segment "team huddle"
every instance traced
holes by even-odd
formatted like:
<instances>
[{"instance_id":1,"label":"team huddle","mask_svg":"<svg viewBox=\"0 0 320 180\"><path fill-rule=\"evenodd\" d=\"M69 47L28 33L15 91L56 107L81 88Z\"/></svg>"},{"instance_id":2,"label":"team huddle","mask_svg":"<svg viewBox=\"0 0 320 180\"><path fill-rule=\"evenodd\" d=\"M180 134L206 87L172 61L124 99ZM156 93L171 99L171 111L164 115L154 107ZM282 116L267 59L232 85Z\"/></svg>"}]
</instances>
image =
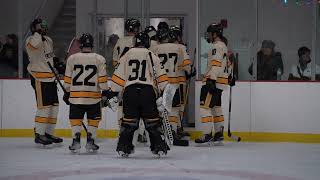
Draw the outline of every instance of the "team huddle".
<instances>
[{"instance_id":1,"label":"team huddle","mask_svg":"<svg viewBox=\"0 0 320 180\"><path fill-rule=\"evenodd\" d=\"M64 93L63 99L70 108L69 117L73 140L68 149L72 152L79 152L82 126L86 129L87 143L85 147L88 152L95 152L100 148L96 143L96 134L101 118L101 107L106 106L117 110L120 129L116 151L122 156L127 157L134 152L133 138L136 131L141 131L138 137L144 137L150 141L150 149L152 153L159 156L167 154L171 145L188 146L190 141L183 139L182 120L186 103L189 79L195 75L195 69L185 46L182 41L182 29L177 26L170 26L165 22L160 22L156 30L152 25L140 32L140 22L136 19L128 19L125 23L126 36L120 38L115 46L112 59L115 70L110 80L107 76L106 61L104 57L93 52L94 39L89 33L84 34L79 38L81 51L68 57L65 69L64 83L63 87ZM31 83L36 95L37 109L35 120L35 143L46 145L54 143L62 143L62 139L53 135L58 113L58 103L57 86L55 81L60 81L55 75L59 68L55 68L52 40L47 35L47 25L45 21L40 19L35 19L30 26L32 34L26 41L26 47L30 61L27 69L31 75ZM228 85L234 85L234 78L232 78L232 63L228 62L228 52L226 44L223 40L223 27L219 24L211 24L207 29L207 39L212 45L208 55L208 62L200 97L200 108L201 122L205 127L203 136L194 141L198 143L215 142L219 143L223 142L224 119L221 107L221 100L222 92ZM85 114L87 118L87 128L83 123Z\"/></svg>"}]
</instances>

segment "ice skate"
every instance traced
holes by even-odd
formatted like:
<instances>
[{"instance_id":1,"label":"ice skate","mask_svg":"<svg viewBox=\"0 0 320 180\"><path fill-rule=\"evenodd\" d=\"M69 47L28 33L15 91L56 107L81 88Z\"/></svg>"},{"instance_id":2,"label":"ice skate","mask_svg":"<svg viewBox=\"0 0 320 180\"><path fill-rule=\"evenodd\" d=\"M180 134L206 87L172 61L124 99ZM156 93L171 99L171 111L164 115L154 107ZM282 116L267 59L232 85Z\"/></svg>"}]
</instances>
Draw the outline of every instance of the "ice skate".
<instances>
[{"instance_id":1,"label":"ice skate","mask_svg":"<svg viewBox=\"0 0 320 180\"><path fill-rule=\"evenodd\" d=\"M45 136L46 135L41 135L37 133L35 133L35 143L38 144L45 146L52 144L52 141Z\"/></svg>"},{"instance_id":2,"label":"ice skate","mask_svg":"<svg viewBox=\"0 0 320 180\"><path fill-rule=\"evenodd\" d=\"M134 153L134 146L132 145L127 145L118 143L117 148L116 150L121 157L129 157L129 155Z\"/></svg>"},{"instance_id":3,"label":"ice skate","mask_svg":"<svg viewBox=\"0 0 320 180\"><path fill-rule=\"evenodd\" d=\"M48 139L52 141L52 143L62 143L63 141L63 139L49 134L45 133L45 135Z\"/></svg>"},{"instance_id":4,"label":"ice skate","mask_svg":"<svg viewBox=\"0 0 320 180\"><path fill-rule=\"evenodd\" d=\"M205 134L201 137L197 139L195 139L195 143L201 144L206 143L208 143L214 140L213 139L211 132L210 134Z\"/></svg>"},{"instance_id":5,"label":"ice skate","mask_svg":"<svg viewBox=\"0 0 320 180\"><path fill-rule=\"evenodd\" d=\"M72 143L69 147L69 150L73 153L80 153L81 144L80 143L81 134L80 133L76 133L75 136L75 138L73 138L73 142Z\"/></svg>"},{"instance_id":6,"label":"ice skate","mask_svg":"<svg viewBox=\"0 0 320 180\"><path fill-rule=\"evenodd\" d=\"M182 139L182 137L173 131L171 132L173 132L173 136L174 140L173 141L173 145L178 146L189 146L189 141L184 139Z\"/></svg>"},{"instance_id":7,"label":"ice skate","mask_svg":"<svg viewBox=\"0 0 320 180\"><path fill-rule=\"evenodd\" d=\"M213 141L214 145L219 146L223 146L224 145L223 140L224 140L223 133L224 132L217 132L214 134Z\"/></svg>"},{"instance_id":8,"label":"ice skate","mask_svg":"<svg viewBox=\"0 0 320 180\"><path fill-rule=\"evenodd\" d=\"M87 143L85 147L88 153L93 153L98 152L96 151L100 148L99 147L96 143L95 145L95 141L92 137L92 134L90 133L88 133L87 138Z\"/></svg>"}]
</instances>

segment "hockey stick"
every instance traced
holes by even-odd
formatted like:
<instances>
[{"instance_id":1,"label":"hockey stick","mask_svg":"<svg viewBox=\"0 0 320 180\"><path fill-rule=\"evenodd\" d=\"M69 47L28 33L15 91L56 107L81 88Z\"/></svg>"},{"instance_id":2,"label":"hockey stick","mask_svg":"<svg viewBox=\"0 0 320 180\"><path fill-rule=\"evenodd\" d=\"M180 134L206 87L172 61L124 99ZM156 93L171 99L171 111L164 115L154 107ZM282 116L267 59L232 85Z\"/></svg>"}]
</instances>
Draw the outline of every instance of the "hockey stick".
<instances>
[{"instance_id":1,"label":"hockey stick","mask_svg":"<svg viewBox=\"0 0 320 180\"><path fill-rule=\"evenodd\" d=\"M58 83L62 89L65 94L68 93L61 82L53 67L50 62L48 62L46 63L50 66L49 67L54 74L55 76L55 78ZM87 128L83 122L84 121L81 121L82 125L86 132L87 134L88 132Z\"/></svg>"},{"instance_id":2,"label":"hockey stick","mask_svg":"<svg viewBox=\"0 0 320 180\"><path fill-rule=\"evenodd\" d=\"M168 113L166 109L165 109L163 113L163 120L162 122L163 128L165 132L166 139L169 140L169 145L172 145L173 143L173 135L171 129L171 125L170 125L168 117ZM157 79L157 75L155 67L152 56L151 52L149 52L149 56L151 61L153 71L153 75L154 81L156 84L157 89L159 96L161 92L160 93L159 85Z\"/></svg>"},{"instance_id":3,"label":"hockey stick","mask_svg":"<svg viewBox=\"0 0 320 180\"><path fill-rule=\"evenodd\" d=\"M232 87L230 84L229 89L229 105L228 120L228 137L235 141L239 142L241 141L241 137L236 136L232 135L230 128L231 115L232 103ZM231 69L232 73L231 71L232 78L234 78L233 75L233 66L232 64L232 70ZM233 64L234 62L231 63Z\"/></svg>"}]
</instances>

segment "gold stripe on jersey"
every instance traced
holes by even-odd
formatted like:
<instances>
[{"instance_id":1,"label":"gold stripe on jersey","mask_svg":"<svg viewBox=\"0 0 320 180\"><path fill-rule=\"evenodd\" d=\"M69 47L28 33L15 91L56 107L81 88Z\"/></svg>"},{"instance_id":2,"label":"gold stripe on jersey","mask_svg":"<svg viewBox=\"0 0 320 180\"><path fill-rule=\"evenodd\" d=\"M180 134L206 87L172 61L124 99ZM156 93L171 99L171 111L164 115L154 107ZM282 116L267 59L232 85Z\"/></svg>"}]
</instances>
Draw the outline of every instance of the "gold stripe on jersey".
<instances>
[{"instance_id":1,"label":"gold stripe on jersey","mask_svg":"<svg viewBox=\"0 0 320 180\"><path fill-rule=\"evenodd\" d=\"M168 81L168 78L166 74L162 74L164 75L161 75L157 78L158 82L158 83L162 83L163 82Z\"/></svg>"},{"instance_id":2,"label":"gold stripe on jersey","mask_svg":"<svg viewBox=\"0 0 320 180\"><path fill-rule=\"evenodd\" d=\"M98 78L98 83L104 83L108 81L108 77L106 76L101 76L99 77Z\"/></svg>"},{"instance_id":3,"label":"gold stripe on jersey","mask_svg":"<svg viewBox=\"0 0 320 180\"><path fill-rule=\"evenodd\" d=\"M27 46L30 50L37 50L39 49L31 45L31 43L28 43Z\"/></svg>"},{"instance_id":4,"label":"gold stripe on jersey","mask_svg":"<svg viewBox=\"0 0 320 180\"><path fill-rule=\"evenodd\" d=\"M214 118L211 116L207 116L209 117L202 117L201 120L202 123L206 123L213 122L212 119Z\"/></svg>"},{"instance_id":5,"label":"gold stripe on jersey","mask_svg":"<svg viewBox=\"0 0 320 180\"><path fill-rule=\"evenodd\" d=\"M211 60L210 62L212 66L222 67L222 65L221 61L217 60L213 59L215 60Z\"/></svg>"},{"instance_id":6,"label":"gold stripe on jersey","mask_svg":"<svg viewBox=\"0 0 320 180\"><path fill-rule=\"evenodd\" d=\"M50 124L56 124L57 120L57 118L47 118L47 123Z\"/></svg>"},{"instance_id":7,"label":"gold stripe on jersey","mask_svg":"<svg viewBox=\"0 0 320 180\"><path fill-rule=\"evenodd\" d=\"M169 122L174 123L178 123L178 118L174 116L170 116L168 117L169 121Z\"/></svg>"},{"instance_id":8,"label":"gold stripe on jersey","mask_svg":"<svg viewBox=\"0 0 320 180\"><path fill-rule=\"evenodd\" d=\"M70 122L71 126L81 126L82 124L82 119L70 119Z\"/></svg>"},{"instance_id":9,"label":"gold stripe on jersey","mask_svg":"<svg viewBox=\"0 0 320 180\"><path fill-rule=\"evenodd\" d=\"M36 116L35 118L35 122L40 123L48 123L48 118L46 117L42 117Z\"/></svg>"},{"instance_id":10,"label":"gold stripe on jersey","mask_svg":"<svg viewBox=\"0 0 320 180\"><path fill-rule=\"evenodd\" d=\"M186 82L186 77L184 76L180 76L178 77L179 81L180 82Z\"/></svg>"},{"instance_id":11,"label":"gold stripe on jersey","mask_svg":"<svg viewBox=\"0 0 320 180\"><path fill-rule=\"evenodd\" d=\"M216 83L228 85L228 78L222 77L218 77L216 81Z\"/></svg>"},{"instance_id":12,"label":"gold stripe on jersey","mask_svg":"<svg viewBox=\"0 0 320 180\"><path fill-rule=\"evenodd\" d=\"M50 72L38 72L32 71L32 76L39 79L44 78L53 78L54 77L54 73Z\"/></svg>"},{"instance_id":13,"label":"gold stripe on jersey","mask_svg":"<svg viewBox=\"0 0 320 180\"><path fill-rule=\"evenodd\" d=\"M192 63L190 59L186 59L184 60L183 60L182 64L178 67L183 67L191 64Z\"/></svg>"},{"instance_id":14,"label":"gold stripe on jersey","mask_svg":"<svg viewBox=\"0 0 320 180\"><path fill-rule=\"evenodd\" d=\"M212 122L217 123L225 121L224 120L224 116L216 116L212 119L215 120Z\"/></svg>"},{"instance_id":15,"label":"gold stripe on jersey","mask_svg":"<svg viewBox=\"0 0 320 180\"><path fill-rule=\"evenodd\" d=\"M71 77L65 76L64 77L64 82L68 84L71 84Z\"/></svg>"},{"instance_id":16,"label":"gold stripe on jersey","mask_svg":"<svg viewBox=\"0 0 320 180\"><path fill-rule=\"evenodd\" d=\"M125 80L124 80L116 75L114 74L113 73L112 80L113 82L123 87L124 87L125 83Z\"/></svg>"},{"instance_id":17,"label":"gold stripe on jersey","mask_svg":"<svg viewBox=\"0 0 320 180\"><path fill-rule=\"evenodd\" d=\"M180 82L179 79L179 77L168 77L168 82L172 84L176 84Z\"/></svg>"},{"instance_id":18,"label":"gold stripe on jersey","mask_svg":"<svg viewBox=\"0 0 320 180\"><path fill-rule=\"evenodd\" d=\"M96 119L97 120L88 119L88 126L98 127L96 128L98 128L100 120Z\"/></svg>"},{"instance_id":19,"label":"gold stripe on jersey","mask_svg":"<svg viewBox=\"0 0 320 180\"><path fill-rule=\"evenodd\" d=\"M70 94L70 98L90 98L97 99L101 98L101 93L99 92L83 91L71 91Z\"/></svg>"}]
</instances>

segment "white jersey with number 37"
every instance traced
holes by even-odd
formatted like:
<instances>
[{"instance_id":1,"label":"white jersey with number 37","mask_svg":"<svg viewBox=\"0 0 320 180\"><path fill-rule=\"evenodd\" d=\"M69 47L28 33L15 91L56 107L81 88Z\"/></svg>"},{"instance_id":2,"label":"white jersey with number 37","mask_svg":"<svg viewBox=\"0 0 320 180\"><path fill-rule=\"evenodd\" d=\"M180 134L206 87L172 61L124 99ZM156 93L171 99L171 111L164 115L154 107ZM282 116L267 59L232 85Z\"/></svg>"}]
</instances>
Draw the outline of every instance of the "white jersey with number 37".
<instances>
[{"instance_id":1,"label":"white jersey with number 37","mask_svg":"<svg viewBox=\"0 0 320 180\"><path fill-rule=\"evenodd\" d=\"M165 70L167 74L169 83L174 84L178 84L181 80L185 78L185 77L181 75L180 71L183 70L190 72L191 68L190 66L191 64L190 58L186 50L185 46L181 44L171 43L165 43L154 46L152 49L155 54L160 58L161 62L161 68Z\"/></svg>"}]
</instances>

